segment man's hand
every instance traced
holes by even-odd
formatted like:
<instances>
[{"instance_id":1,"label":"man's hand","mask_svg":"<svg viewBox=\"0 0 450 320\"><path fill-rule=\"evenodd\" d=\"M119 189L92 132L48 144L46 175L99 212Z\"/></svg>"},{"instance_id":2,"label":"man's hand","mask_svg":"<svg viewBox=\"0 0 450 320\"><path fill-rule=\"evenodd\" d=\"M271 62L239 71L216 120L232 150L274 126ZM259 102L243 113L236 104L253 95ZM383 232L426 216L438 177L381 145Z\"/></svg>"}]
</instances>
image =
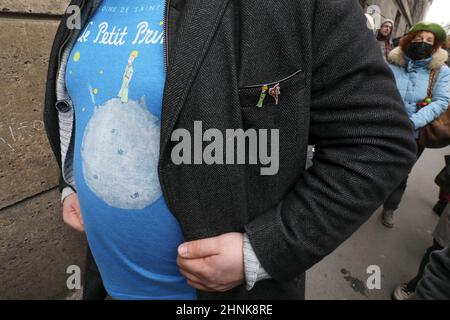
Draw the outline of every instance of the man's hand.
<instances>
[{"instance_id":1,"label":"man's hand","mask_svg":"<svg viewBox=\"0 0 450 320\"><path fill-rule=\"evenodd\" d=\"M80 208L78 198L76 193L73 193L65 198L63 204L63 218L64 222L72 228L80 232L84 232L84 226L83 222Z\"/></svg>"},{"instance_id":2,"label":"man's hand","mask_svg":"<svg viewBox=\"0 0 450 320\"><path fill-rule=\"evenodd\" d=\"M197 289L210 292L225 292L245 282L244 268L243 245L244 234L238 233L229 233L217 237L189 242L183 244L179 246L178 251L177 263L181 272L187 279L188 284Z\"/></svg>"}]
</instances>

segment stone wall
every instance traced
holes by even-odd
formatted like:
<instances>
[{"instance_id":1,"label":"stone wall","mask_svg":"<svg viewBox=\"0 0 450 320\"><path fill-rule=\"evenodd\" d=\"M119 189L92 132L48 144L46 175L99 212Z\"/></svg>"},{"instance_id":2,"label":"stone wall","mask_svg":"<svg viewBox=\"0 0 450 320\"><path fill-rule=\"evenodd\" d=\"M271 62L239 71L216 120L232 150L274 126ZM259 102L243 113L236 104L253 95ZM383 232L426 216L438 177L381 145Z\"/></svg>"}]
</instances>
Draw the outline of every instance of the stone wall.
<instances>
[{"instance_id":1,"label":"stone wall","mask_svg":"<svg viewBox=\"0 0 450 320\"><path fill-rule=\"evenodd\" d=\"M58 169L46 137L43 122L43 106L48 57L59 20L68 3L68 0L0 0L0 85L2 98L0 102L0 299L44 299L61 298L73 293L66 289L66 270L69 265L84 265L85 243L84 236L73 231L63 224L61 213L60 195L57 189L58 181Z\"/></svg>"}]
</instances>

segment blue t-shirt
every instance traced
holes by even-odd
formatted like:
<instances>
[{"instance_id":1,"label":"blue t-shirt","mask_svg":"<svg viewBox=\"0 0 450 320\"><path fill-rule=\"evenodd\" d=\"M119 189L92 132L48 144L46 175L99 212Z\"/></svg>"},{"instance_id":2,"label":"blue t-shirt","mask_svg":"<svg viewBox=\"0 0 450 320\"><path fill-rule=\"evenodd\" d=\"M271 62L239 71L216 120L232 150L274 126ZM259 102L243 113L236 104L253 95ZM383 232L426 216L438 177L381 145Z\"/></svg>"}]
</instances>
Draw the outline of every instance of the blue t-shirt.
<instances>
[{"instance_id":1,"label":"blue t-shirt","mask_svg":"<svg viewBox=\"0 0 450 320\"><path fill-rule=\"evenodd\" d=\"M77 191L88 241L100 271L106 290L114 299L196 299L196 291L186 283L186 279L181 275L176 264L177 248L184 240L179 224L167 207L162 194L157 171L159 154L160 122L165 75L163 47L163 32L164 0L134 0L131 5L122 0L104 0L81 33L71 53L66 70L66 86L75 108L76 127L74 157L74 172Z\"/></svg>"}]
</instances>

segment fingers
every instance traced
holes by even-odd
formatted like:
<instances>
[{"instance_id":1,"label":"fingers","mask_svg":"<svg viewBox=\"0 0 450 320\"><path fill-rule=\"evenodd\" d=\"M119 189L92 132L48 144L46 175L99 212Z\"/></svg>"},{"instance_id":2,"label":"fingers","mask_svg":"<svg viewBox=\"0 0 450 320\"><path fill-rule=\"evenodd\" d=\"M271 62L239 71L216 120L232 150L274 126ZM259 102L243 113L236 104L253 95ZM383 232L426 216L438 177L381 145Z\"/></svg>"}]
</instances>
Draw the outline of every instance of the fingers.
<instances>
[{"instance_id":1,"label":"fingers","mask_svg":"<svg viewBox=\"0 0 450 320\"><path fill-rule=\"evenodd\" d=\"M205 259L194 259L196 260L188 259L184 259L178 256L177 260L177 264L181 273L188 279L194 282L202 284L206 286L210 279L210 271L206 262L205 264Z\"/></svg>"},{"instance_id":2,"label":"fingers","mask_svg":"<svg viewBox=\"0 0 450 320\"><path fill-rule=\"evenodd\" d=\"M63 219L66 224L72 228L80 232L84 232L84 226L81 211L78 200L77 194L72 194L65 199L63 205Z\"/></svg>"},{"instance_id":3,"label":"fingers","mask_svg":"<svg viewBox=\"0 0 450 320\"><path fill-rule=\"evenodd\" d=\"M81 213L79 213L76 215L78 222L78 223L82 232L84 232L84 225Z\"/></svg>"},{"instance_id":4,"label":"fingers","mask_svg":"<svg viewBox=\"0 0 450 320\"><path fill-rule=\"evenodd\" d=\"M217 238L208 238L210 239L195 240L197 241L187 242L179 246L178 251L179 255L184 258L189 259L196 259L213 255L219 254L220 252Z\"/></svg>"},{"instance_id":5,"label":"fingers","mask_svg":"<svg viewBox=\"0 0 450 320\"><path fill-rule=\"evenodd\" d=\"M182 270L187 273L195 275L200 279L204 279L208 276L209 272L208 266L204 259L186 259L179 257L177 259L177 264L180 270Z\"/></svg>"},{"instance_id":6,"label":"fingers","mask_svg":"<svg viewBox=\"0 0 450 320\"><path fill-rule=\"evenodd\" d=\"M179 269L181 274L185 277L188 284L192 287L199 290L209 292L213 292L217 291L214 288L210 287L206 284L204 280L202 280L198 277L182 269Z\"/></svg>"},{"instance_id":7,"label":"fingers","mask_svg":"<svg viewBox=\"0 0 450 320\"><path fill-rule=\"evenodd\" d=\"M77 218L79 222L83 227L84 230L84 226L81 210L79 204L79 203L77 200L74 204L74 205L73 209Z\"/></svg>"},{"instance_id":8,"label":"fingers","mask_svg":"<svg viewBox=\"0 0 450 320\"><path fill-rule=\"evenodd\" d=\"M186 280L199 285L205 285L201 284L204 282L201 279L194 275L190 273L185 271L186 270L179 269L180 273L186 278Z\"/></svg>"},{"instance_id":9,"label":"fingers","mask_svg":"<svg viewBox=\"0 0 450 320\"><path fill-rule=\"evenodd\" d=\"M210 268L207 262L208 258L194 259L184 259L178 256L177 261L177 265L178 263L180 273L185 277L189 285L195 288L203 291L212 292L218 292L222 290L222 285L216 284L215 281L212 270Z\"/></svg>"},{"instance_id":10,"label":"fingers","mask_svg":"<svg viewBox=\"0 0 450 320\"><path fill-rule=\"evenodd\" d=\"M80 221L76 214L70 213L63 213L63 217L64 223L71 227L72 228L80 232L84 232L84 227L82 223L80 223Z\"/></svg>"}]
</instances>

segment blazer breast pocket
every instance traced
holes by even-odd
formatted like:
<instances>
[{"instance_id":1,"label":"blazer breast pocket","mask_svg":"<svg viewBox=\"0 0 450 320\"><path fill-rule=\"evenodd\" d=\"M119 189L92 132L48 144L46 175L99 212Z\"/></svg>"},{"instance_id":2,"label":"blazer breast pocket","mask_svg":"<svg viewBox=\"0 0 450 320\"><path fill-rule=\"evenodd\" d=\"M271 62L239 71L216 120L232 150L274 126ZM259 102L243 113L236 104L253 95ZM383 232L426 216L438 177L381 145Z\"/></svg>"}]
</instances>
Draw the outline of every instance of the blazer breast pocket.
<instances>
[{"instance_id":1,"label":"blazer breast pocket","mask_svg":"<svg viewBox=\"0 0 450 320\"><path fill-rule=\"evenodd\" d=\"M256 129L273 129L278 128L282 117L287 116L298 109L303 99L305 83L304 71L298 70L293 73L285 77L278 80L266 83L244 86L238 89L243 123L245 129L253 128Z\"/></svg>"}]
</instances>

